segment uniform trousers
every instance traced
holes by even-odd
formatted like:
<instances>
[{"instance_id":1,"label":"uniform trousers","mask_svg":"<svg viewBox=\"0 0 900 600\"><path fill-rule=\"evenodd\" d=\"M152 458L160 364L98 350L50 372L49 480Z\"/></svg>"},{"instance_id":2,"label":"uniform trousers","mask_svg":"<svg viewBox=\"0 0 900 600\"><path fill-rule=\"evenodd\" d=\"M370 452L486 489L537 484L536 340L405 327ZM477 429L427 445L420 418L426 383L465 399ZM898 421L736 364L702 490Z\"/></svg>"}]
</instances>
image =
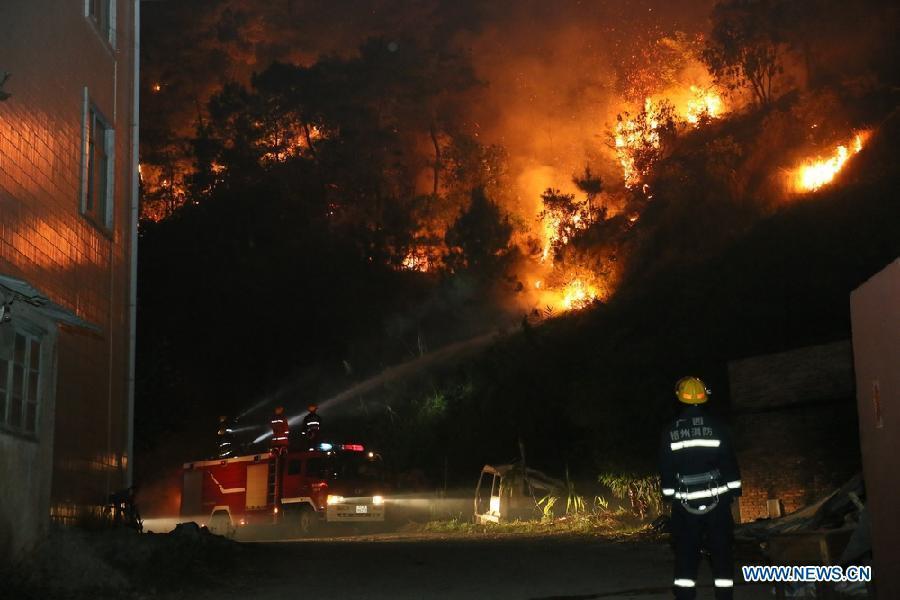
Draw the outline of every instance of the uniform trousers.
<instances>
[{"instance_id":1,"label":"uniform trousers","mask_svg":"<svg viewBox=\"0 0 900 600\"><path fill-rule=\"evenodd\" d=\"M715 600L731 600L733 596L733 521L730 504L731 498L722 498L714 509L704 515L696 515L689 512L677 500L673 502L672 515L670 524L675 550L674 591L676 600L693 600L696 596L696 581L703 547L709 552L715 587Z\"/></svg>"}]
</instances>

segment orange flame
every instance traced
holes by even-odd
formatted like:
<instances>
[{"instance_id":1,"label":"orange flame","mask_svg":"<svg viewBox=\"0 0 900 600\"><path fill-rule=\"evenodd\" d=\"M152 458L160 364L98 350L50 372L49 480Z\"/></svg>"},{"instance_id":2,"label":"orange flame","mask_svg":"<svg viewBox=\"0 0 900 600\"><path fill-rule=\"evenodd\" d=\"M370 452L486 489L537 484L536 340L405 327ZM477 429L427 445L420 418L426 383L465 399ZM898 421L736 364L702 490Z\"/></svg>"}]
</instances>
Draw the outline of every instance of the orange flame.
<instances>
[{"instance_id":1,"label":"orange flame","mask_svg":"<svg viewBox=\"0 0 900 600\"><path fill-rule=\"evenodd\" d=\"M821 158L809 159L793 171L793 183L796 190L800 192L813 192L831 183L846 164L850 157L860 152L870 133L867 130L856 134L848 144L838 145L831 156L827 158Z\"/></svg>"},{"instance_id":2,"label":"orange flame","mask_svg":"<svg viewBox=\"0 0 900 600\"><path fill-rule=\"evenodd\" d=\"M599 292L595 286L581 279L576 278L568 282L562 290L562 296L560 300L560 306L566 310L575 310L584 308L596 301L599 297Z\"/></svg>"},{"instance_id":3,"label":"orange flame","mask_svg":"<svg viewBox=\"0 0 900 600\"><path fill-rule=\"evenodd\" d=\"M635 164L635 152L644 145L649 145L655 148L660 146L659 124L653 104L650 98L646 98L644 106L645 123L639 123L638 117L619 120L616 126L614 140L616 155L622 168L626 188L631 188L640 183L641 177L646 173L641 173Z\"/></svg>"},{"instance_id":4,"label":"orange flame","mask_svg":"<svg viewBox=\"0 0 900 600\"><path fill-rule=\"evenodd\" d=\"M684 116L687 122L695 126L700 125L703 120L715 119L721 117L725 110L724 103L720 95L714 90L710 88L703 89L691 84L690 89L692 96L687 102L684 112Z\"/></svg>"},{"instance_id":5,"label":"orange flame","mask_svg":"<svg viewBox=\"0 0 900 600\"><path fill-rule=\"evenodd\" d=\"M607 299L609 295L609 289L596 275L584 269L556 266L548 276L548 281L542 278L534 279L532 285L536 301L547 317L555 314L584 309L596 302Z\"/></svg>"},{"instance_id":6,"label":"orange flame","mask_svg":"<svg viewBox=\"0 0 900 600\"><path fill-rule=\"evenodd\" d=\"M411 250L404 258L401 264L403 269L411 271L417 271L422 273L426 273L432 270L433 266L427 253L422 253Z\"/></svg>"}]
</instances>

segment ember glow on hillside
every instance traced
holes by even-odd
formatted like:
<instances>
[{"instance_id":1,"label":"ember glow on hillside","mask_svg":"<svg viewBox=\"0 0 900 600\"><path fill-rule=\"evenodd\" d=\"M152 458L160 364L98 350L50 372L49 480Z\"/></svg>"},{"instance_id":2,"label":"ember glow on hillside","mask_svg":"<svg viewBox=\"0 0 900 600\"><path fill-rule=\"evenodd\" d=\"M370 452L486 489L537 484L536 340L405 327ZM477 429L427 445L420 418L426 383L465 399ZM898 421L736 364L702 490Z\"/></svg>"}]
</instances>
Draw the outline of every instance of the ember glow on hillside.
<instances>
[{"instance_id":1,"label":"ember glow on hillside","mask_svg":"<svg viewBox=\"0 0 900 600\"><path fill-rule=\"evenodd\" d=\"M835 148L831 156L826 158L818 157L809 159L793 171L793 183L798 192L814 192L827 185L831 184L846 164L853 156L861 151L870 134L870 131L863 131L854 135L848 143L839 145Z\"/></svg>"}]
</instances>

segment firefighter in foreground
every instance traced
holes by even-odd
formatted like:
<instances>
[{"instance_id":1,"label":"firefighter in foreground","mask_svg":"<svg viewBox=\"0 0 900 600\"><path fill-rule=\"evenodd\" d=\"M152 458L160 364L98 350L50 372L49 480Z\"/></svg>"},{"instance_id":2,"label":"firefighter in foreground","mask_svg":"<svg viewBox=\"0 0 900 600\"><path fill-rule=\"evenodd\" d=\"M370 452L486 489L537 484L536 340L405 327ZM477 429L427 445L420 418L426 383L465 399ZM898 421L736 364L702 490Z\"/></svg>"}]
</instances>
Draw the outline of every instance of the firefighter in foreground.
<instances>
[{"instance_id":1,"label":"firefighter in foreground","mask_svg":"<svg viewBox=\"0 0 900 600\"><path fill-rule=\"evenodd\" d=\"M741 493L741 481L737 463L727 431L705 411L702 405L708 401L709 392L704 383L696 377L685 377L677 382L675 391L679 401L687 406L664 433L660 449L661 485L664 498L672 503L671 528L675 549L674 592L677 600L691 600L696 597L696 582L702 547L709 551L716 600L730 600L733 596L733 521L731 511L731 501Z\"/></svg>"}]
</instances>

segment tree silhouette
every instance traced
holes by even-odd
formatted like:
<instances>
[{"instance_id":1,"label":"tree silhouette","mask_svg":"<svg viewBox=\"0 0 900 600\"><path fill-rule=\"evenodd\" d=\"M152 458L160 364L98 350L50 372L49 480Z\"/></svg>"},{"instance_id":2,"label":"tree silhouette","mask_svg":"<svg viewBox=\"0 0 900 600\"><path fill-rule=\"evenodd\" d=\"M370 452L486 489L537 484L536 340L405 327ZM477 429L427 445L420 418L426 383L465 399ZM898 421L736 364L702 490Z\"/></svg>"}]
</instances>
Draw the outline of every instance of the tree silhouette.
<instances>
[{"instance_id":1,"label":"tree silhouette","mask_svg":"<svg viewBox=\"0 0 900 600\"><path fill-rule=\"evenodd\" d=\"M445 241L448 248L447 265L454 272L468 270L478 275L492 275L496 273L508 251L512 227L507 217L502 215L499 207L489 199L482 188L472 190L470 206L459 217L447 231Z\"/></svg>"},{"instance_id":2,"label":"tree silhouette","mask_svg":"<svg viewBox=\"0 0 900 600\"><path fill-rule=\"evenodd\" d=\"M778 0L727 0L716 4L711 16L713 27L705 49L701 55L720 85L733 90L741 88L748 88L759 105L767 105L773 98L773 84L777 76L783 72L780 55L782 43L779 34L779 17L782 7Z\"/></svg>"}]
</instances>

